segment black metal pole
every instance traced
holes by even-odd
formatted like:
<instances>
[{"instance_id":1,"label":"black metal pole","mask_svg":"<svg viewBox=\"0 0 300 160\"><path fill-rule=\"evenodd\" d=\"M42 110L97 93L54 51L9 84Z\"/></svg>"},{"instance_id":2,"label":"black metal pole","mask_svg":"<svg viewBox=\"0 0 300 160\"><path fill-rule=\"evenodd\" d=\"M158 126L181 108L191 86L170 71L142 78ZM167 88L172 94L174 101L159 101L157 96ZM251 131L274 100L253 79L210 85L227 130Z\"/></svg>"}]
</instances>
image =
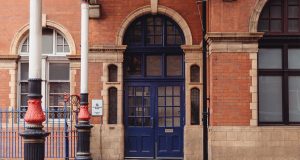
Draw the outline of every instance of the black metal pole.
<instances>
[{"instance_id":1,"label":"black metal pole","mask_svg":"<svg viewBox=\"0 0 300 160\"><path fill-rule=\"evenodd\" d=\"M207 42L205 37L206 35L206 0L202 0L202 27L202 37L203 61L203 116L202 120L203 124L203 160L208 160L208 117L207 98Z\"/></svg>"}]
</instances>

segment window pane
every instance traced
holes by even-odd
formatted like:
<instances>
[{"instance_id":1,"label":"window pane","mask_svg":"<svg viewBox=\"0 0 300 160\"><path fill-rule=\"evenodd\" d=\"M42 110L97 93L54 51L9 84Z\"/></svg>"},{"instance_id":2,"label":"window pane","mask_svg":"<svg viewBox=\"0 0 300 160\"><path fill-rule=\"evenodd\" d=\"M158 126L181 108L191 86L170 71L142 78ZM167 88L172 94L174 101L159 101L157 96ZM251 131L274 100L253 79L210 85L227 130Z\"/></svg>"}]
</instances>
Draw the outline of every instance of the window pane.
<instances>
[{"instance_id":1,"label":"window pane","mask_svg":"<svg viewBox=\"0 0 300 160\"><path fill-rule=\"evenodd\" d=\"M280 5L281 4L281 0L272 0L269 2L273 5Z\"/></svg>"},{"instance_id":2,"label":"window pane","mask_svg":"<svg viewBox=\"0 0 300 160\"><path fill-rule=\"evenodd\" d=\"M21 98L21 106L27 106L28 105L27 100L28 102L28 98L27 95L23 95L22 93Z\"/></svg>"},{"instance_id":3,"label":"window pane","mask_svg":"<svg viewBox=\"0 0 300 160\"><path fill-rule=\"evenodd\" d=\"M161 56L147 56L146 61L146 66L147 64L146 68L147 72L146 71L147 76L160 76L162 72L161 71Z\"/></svg>"},{"instance_id":4,"label":"window pane","mask_svg":"<svg viewBox=\"0 0 300 160\"><path fill-rule=\"evenodd\" d=\"M288 4L291 5L297 5L299 1L300 0L288 0Z\"/></svg>"},{"instance_id":5,"label":"window pane","mask_svg":"<svg viewBox=\"0 0 300 160\"><path fill-rule=\"evenodd\" d=\"M260 76L259 79L259 116L260 122L281 122L282 120L282 77L276 76Z\"/></svg>"},{"instance_id":6,"label":"window pane","mask_svg":"<svg viewBox=\"0 0 300 160\"><path fill-rule=\"evenodd\" d=\"M190 81L193 82L200 82L200 67L196 65L192 65L194 66L191 66L190 71Z\"/></svg>"},{"instance_id":7,"label":"window pane","mask_svg":"<svg viewBox=\"0 0 300 160\"><path fill-rule=\"evenodd\" d=\"M271 6L270 9L270 17L273 18L281 18L282 14L281 13L281 6Z\"/></svg>"},{"instance_id":8,"label":"window pane","mask_svg":"<svg viewBox=\"0 0 300 160\"><path fill-rule=\"evenodd\" d=\"M28 82L21 82L21 93L28 93Z\"/></svg>"},{"instance_id":9,"label":"window pane","mask_svg":"<svg viewBox=\"0 0 300 160\"><path fill-rule=\"evenodd\" d=\"M110 82L117 82L117 70L118 72L117 68L118 70L117 66L113 65L109 65L108 68L109 75L108 80Z\"/></svg>"},{"instance_id":10,"label":"window pane","mask_svg":"<svg viewBox=\"0 0 300 160\"><path fill-rule=\"evenodd\" d=\"M271 20L270 24L271 26L270 27L270 31L273 32L281 32L282 31L282 27L281 20Z\"/></svg>"},{"instance_id":11,"label":"window pane","mask_svg":"<svg viewBox=\"0 0 300 160\"><path fill-rule=\"evenodd\" d=\"M300 69L300 49L288 49L288 65L289 69Z\"/></svg>"},{"instance_id":12,"label":"window pane","mask_svg":"<svg viewBox=\"0 0 300 160\"><path fill-rule=\"evenodd\" d=\"M20 79L23 80L28 80L29 72L29 64L27 63L21 63L21 74L20 72L21 76Z\"/></svg>"},{"instance_id":13,"label":"window pane","mask_svg":"<svg viewBox=\"0 0 300 160\"><path fill-rule=\"evenodd\" d=\"M127 57L126 56L127 68L126 66L126 71L127 75L141 75L142 73L141 68L142 60L140 55L131 55Z\"/></svg>"},{"instance_id":14,"label":"window pane","mask_svg":"<svg viewBox=\"0 0 300 160\"><path fill-rule=\"evenodd\" d=\"M60 94L69 93L70 91L70 86L69 82L51 82L50 85L50 93L62 93Z\"/></svg>"},{"instance_id":15,"label":"window pane","mask_svg":"<svg viewBox=\"0 0 300 160\"><path fill-rule=\"evenodd\" d=\"M167 76L181 76L182 74L182 56L167 56Z\"/></svg>"},{"instance_id":16,"label":"window pane","mask_svg":"<svg viewBox=\"0 0 300 160\"><path fill-rule=\"evenodd\" d=\"M299 30L299 20L288 20L288 32L298 32Z\"/></svg>"},{"instance_id":17,"label":"window pane","mask_svg":"<svg viewBox=\"0 0 300 160\"><path fill-rule=\"evenodd\" d=\"M49 54L53 53L53 30L51 29L43 29L42 42L42 52L43 54L47 53L45 54Z\"/></svg>"},{"instance_id":18,"label":"window pane","mask_svg":"<svg viewBox=\"0 0 300 160\"><path fill-rule=\"evenodd\" d=\"M64 95L62 94L58 95L50 95L50 106L64 106Z\"/></svg>"},{"instance_id":19,"label":"window pane","mask_svg":"<svg viewBox=\"0 0 300 160\"><path fill-rule=\"evenodd\" d=\"M191 123L192 125L196 125L200 124L199 112L200 108L200 93L199 89L198 89L195 88L191 90Z\"/></svg>"},{"instance_id":20,"label":"window pane","mask_svg":"<svg viewBox=\"0 0 300 160\"><path fill-rule=\"evenodd\" d=\"M269 8L267 8L263 9L263 11L261 13L260 18L269 18Z\"/></svg>"},{"instance_id":21,"label":"window pane","mask_svg":"<svg viewBox=\"0 0 300 160\"><path fill-rule=\"evenodd\" d=\"M298 18L299 16L299 7L297 6L289 6L288 9L288 18Z\"/></svg>"},{"instance_id":22,"label":"window pane","mask_svg":"<svg viewBox=\"0 0 300 160\"><path fill-rule=\"evenodd\" d=\"M58 45L57 48L57 52L63 52L64 46L60 45Z\"/></svg>"},{"instance_id":23,"label":"window pane","mask_svg":"<svg viewBox=\"0 0 300 160\"><path fill-rule=\"evenodd\" d=\"M264 32L269 31L269 20L260 20L258 25L258 29L260 32Z\"/></svg>"},{"instance_id":24,"label":"window pane","mask_svg":"<svg viewBox=\"0 0 300 160\"><path fill-rule=\"evenodd\" d=\"M69 64L67 63L50 63L49 66L50 69L48 70L50 71L49 75L49 79L52 80L69 80Z\"/></svg>"},{"instance_id":25,"label":"window pane","mask_svg":"<svg viewBox=\"0 0 300 160\"><path fill-rule=\"evenodd\" d=\"M117 99L118 101L117 94L117 89L115 88L110 88L108 92L109 92L109 118L108 123L111 124L117 124Z\"/></svg>"},{"instance_id":26,"label":"window pane","mask_svg":"<svg viewBox=\"0 0 300 160\"><path fill-rule=\"evenodd\" d=\"M273 49L261 48L263 49L259 49L258 55L258 59L259 63L258 65L259 69L275 69L282 68L282 57L281 52L282 50L278 48L279 49Z\"/></svg>"},{"instance_id":27,"label":"window pane","mask_svg":"<svg viewBox=\"0 0 300 160\"><path fill-rule=\"evenodd\" d=\"M63 45L64 43L64 39L61 35L57 34L57 45Z\"/></svg>"},{"instance_id":28,"label":"window pane","mask_svg":"<svg viewBox=\"0 0 300 160\"><path fill-rule=\"evenodd\" d=\"M300 77L298 76L292 76L290 77L289 78L289 120L292 122L300 122Z\"/></svg>"}]
</instances>

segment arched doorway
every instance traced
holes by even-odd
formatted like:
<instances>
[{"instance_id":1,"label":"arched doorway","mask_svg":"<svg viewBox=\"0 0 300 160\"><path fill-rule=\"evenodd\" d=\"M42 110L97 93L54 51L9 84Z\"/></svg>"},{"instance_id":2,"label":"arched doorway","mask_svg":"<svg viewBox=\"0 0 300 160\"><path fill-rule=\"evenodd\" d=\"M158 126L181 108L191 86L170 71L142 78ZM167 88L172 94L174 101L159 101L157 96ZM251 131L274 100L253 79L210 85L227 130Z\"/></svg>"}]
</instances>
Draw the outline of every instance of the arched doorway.
<instances>
[{"instance_id":1,"label":"arched doorway","mask_svg":"<svg viewBox=\"0 0 300 160\"><path fill-rule=\"evenodd\" d=\"M177 158L183 157L183 131L185 110L184 103L184 59L183 52L180 46L185 43L183 32L175 22L169 18L163 15L145 15L135 20L127 29L123 43L127 46L124 62L124 111L125 141L125 157L146 158Z\"/></svg>"}]
</instances>

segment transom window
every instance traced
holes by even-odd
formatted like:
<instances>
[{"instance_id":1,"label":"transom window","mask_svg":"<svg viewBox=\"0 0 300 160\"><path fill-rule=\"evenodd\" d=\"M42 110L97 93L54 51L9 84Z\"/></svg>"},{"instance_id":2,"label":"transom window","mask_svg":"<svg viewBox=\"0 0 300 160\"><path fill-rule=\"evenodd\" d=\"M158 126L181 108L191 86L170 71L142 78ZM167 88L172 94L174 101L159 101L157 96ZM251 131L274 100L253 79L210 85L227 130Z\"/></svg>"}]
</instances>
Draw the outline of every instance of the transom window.
<instances>
[{"instance_id":1,"label":"transom window","mask_svg":"<svg viewBox=\"0 0 300 160\"><path fill-rule=\"evenodd\" d=\"M42 33L42 54L54 54L52 55L59 54L65 54L70 52L69 46L65 38L57 31L53 29L47 28L43 28ZM23 43L20 48L20 53L23 54L28 54L29 50L29 39L28 37L24 39Z\"/></svg>"},{"instance_id":2,"label":"transom window","mask_svg":"<svg viewBox=\"0 0 300 160\"><path fill-rule=\"evenodd\" d=\"M124 42L126 45L145 46L175 46L179 45L184 44L184 39L182 31L179 27L174 21L167 17L162 15L153 16L151 15L141 17L131 24L131 25L128 29L125 36L126 37Z\"/></svg>"},{"instance_id":3,"label":"transom window","mask_svg":"<svg viewBox=\"0 0 300 160\"><path fill-rule=\"evenodd\" d=\"M283 125L300 124L300 44L300 30L299 26L300 10L299 11L300 0L270 0L263 10L259 22L258 31L262 31L266 33L260 41L258 56L258 90L259 124L278 124Z\"/></svg>"}]
</instances>

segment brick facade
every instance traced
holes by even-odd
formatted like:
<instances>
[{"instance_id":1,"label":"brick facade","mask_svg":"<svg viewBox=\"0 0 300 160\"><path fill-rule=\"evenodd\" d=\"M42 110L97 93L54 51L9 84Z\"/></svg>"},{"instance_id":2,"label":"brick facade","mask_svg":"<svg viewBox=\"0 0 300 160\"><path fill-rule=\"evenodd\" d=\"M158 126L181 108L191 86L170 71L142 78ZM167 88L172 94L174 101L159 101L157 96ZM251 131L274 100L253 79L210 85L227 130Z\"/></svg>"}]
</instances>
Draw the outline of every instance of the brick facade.
<instances>
[{"instance_id":1,"label":"brick facade","mask_svg":"<svg viewBox=\"0 0 300 160\"><path fill-rule=\"evenodd\" d=\"M300 130L296 127L264 127L258 126L257 73L257 63L258 41L264 34L257 32L258 18L267 0L239 0L228 2L221 0L208 0L208 30L207 39L209 44L208 65L208 89L210 116L209 143L209 151L211 159L233 160L248 159L279 159L283 158L290 159L299 159L299 136ZM98 117L92 117L91 122L94 126L91 137L91 151L94 159L115 160L124 158L124 146L123 101L124 94L123 83L123 71L124 53L127 47L122 44L124 33L132 21L141 16L152 12L150 0L125 0L121 1L101 0L101 19L90 19L89 41L90 45L89 66L89 91L90 107L92 99L103 99L104 115L102 120ZM202 125L191 125L191 119L190 89L198 88L202 96L202 77L199 83L190 83L190 66L196 64L200 66L201 74L203 70L201 48L201 21L195 0L158 0L157 13L169 16L180 26L184 33L186 44L181 46L184 52L185 62L185 101L184 152L184 159L189 160L202 159ZM28 33L29 7L28 1L12 0L2 2L0 8L0 75L1 79L0 92L0 106L18 106L18 70L20 43ZM66 57L70 63L70 94L80 94L80 0L62 0L58 1L48 0L43 0L43 13L46 17L45 21L46 26L58 30L64 35L70 46L72 52ZM108 90L111 86L118 89L117 116L117 124L108 124ZM107 66L114 63L118 68L118 82L108 82ZM103 119L103 125L99 124Z\"/></svg>"}]
</instances>

